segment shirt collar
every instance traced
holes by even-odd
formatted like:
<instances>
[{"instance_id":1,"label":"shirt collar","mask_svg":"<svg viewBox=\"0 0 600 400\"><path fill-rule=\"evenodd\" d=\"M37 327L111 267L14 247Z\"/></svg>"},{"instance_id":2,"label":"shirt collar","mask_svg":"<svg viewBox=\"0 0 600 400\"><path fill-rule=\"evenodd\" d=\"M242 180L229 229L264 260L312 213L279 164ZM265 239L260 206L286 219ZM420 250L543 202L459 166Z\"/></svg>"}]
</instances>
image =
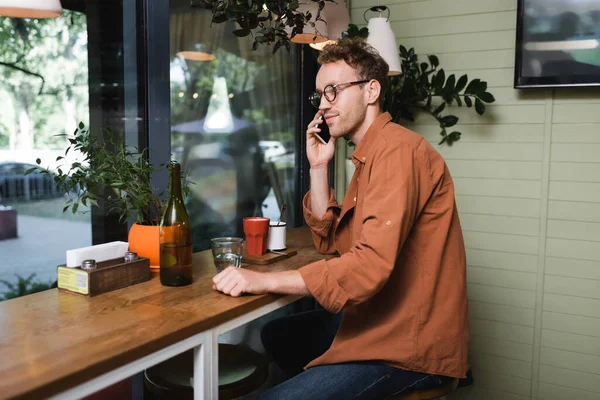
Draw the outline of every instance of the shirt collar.
<instances>
[{"instance_id":1,"label":"shirt collar","mask_svg":"<svg viewBox=\"0 0 600 400\"><path fill-rule=\"evenodd\" d=\"M377 141L377 138L381 130L388 122L392 120L391 115L387 112L380 114L370 126L364 136L360 142L356 147L352 154L353 159L364 164L366 160Z\"/></svg>"}]
</instances>

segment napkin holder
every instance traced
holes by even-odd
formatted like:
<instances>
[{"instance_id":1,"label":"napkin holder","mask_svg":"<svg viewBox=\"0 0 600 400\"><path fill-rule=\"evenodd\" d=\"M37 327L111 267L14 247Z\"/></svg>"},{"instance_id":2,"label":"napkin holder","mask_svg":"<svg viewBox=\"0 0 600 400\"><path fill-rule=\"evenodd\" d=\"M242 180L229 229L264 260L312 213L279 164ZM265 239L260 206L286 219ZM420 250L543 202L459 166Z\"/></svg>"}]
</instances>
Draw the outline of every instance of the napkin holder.
<instances>
[{"instance_id":1,"label":"napkin holder","mask_svg":"<svg viewBox=\"0 0 600 400\"><path fill-rule=\"evenodd\" d=\"M57 281L59 290L75 293L91 297L101 294L147 281L153 277L150 268L150 259L141 257L133 261L125 262L124 256L112 259L97 262L95 270L85 270L80 267L67 267L66 264L57 266Z\"/></svg>"}]
</instances>

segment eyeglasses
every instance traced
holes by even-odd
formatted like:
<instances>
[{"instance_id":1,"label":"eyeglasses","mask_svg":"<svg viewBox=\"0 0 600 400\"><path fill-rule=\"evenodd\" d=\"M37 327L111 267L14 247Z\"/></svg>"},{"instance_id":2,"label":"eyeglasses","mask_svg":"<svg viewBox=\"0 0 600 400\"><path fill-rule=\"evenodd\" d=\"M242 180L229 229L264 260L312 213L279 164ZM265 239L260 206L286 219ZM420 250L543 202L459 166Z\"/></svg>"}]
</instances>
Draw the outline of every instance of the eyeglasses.
<instances>
[{"instance_id":1,"label":"eyeglasses","mask_svg":"<svg viewBox=\"0 0 600 400\"><path fill-rule=\"evenodd\" d=\"M328 102L332 103L336 99L338 88L342 88L351 86L359 84L363 84L368 82L371 80L363 80L359 81L355 81L346 83L341 83L334 85L328 85L323 89L323 94ZM309 97L310 102L317 110L320 106L322 94L318 92L313 92Z\"/></svg>"}]
</instances>

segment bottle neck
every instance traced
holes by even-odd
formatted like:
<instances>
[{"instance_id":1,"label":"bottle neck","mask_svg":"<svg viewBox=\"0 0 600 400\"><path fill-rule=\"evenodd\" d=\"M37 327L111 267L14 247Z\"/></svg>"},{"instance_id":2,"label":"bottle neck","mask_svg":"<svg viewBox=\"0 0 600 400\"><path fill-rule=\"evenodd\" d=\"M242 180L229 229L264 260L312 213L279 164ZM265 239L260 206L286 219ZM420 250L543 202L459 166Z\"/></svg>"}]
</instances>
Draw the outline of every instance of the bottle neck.
<instances>
[{"instance_id":1,"label":"bottle neck","mask_svg":"<svg viewBox=\"0 0 600 400\"><path fill-rule=\"evenodd\" d=\"M178 198L182 198L181 181L181 171L179 163L173 163L170 167L170 195Z\"/></svg>"}]
</instances>

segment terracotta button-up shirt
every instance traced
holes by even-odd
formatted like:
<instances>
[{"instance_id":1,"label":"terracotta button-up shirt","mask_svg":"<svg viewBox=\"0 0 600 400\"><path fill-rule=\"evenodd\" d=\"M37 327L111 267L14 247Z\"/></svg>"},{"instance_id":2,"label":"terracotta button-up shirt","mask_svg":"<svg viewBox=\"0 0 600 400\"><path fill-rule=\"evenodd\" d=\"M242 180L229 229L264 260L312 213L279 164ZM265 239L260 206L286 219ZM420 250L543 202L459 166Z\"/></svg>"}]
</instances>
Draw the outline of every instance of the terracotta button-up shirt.
<instances>
[{"instance_id":1,"label":"terracotta button-up shirt","mask_svg":"<svg viewBox=\"0 0 600 400\"><path fill-rule=\"evenodd\" d=\"M464 377L467 369L468 344L470 335L466 287L466 268L464 244L455 202L453 181L442 157L423 137L391 121L390 114L384 113L375 120L352 154L356 169L343 203L338 206L332 190L325 215L320 219L311 213L310 192L304 197L304 213L318 251L324 253L340 253L340 258L319 261L299 269L310 292L323 307L333 313L343 310L341 324L330 350L306 366L357 361L379 361L392 366L408 370L453 377Z\"/></svg>"}]
</instances>

